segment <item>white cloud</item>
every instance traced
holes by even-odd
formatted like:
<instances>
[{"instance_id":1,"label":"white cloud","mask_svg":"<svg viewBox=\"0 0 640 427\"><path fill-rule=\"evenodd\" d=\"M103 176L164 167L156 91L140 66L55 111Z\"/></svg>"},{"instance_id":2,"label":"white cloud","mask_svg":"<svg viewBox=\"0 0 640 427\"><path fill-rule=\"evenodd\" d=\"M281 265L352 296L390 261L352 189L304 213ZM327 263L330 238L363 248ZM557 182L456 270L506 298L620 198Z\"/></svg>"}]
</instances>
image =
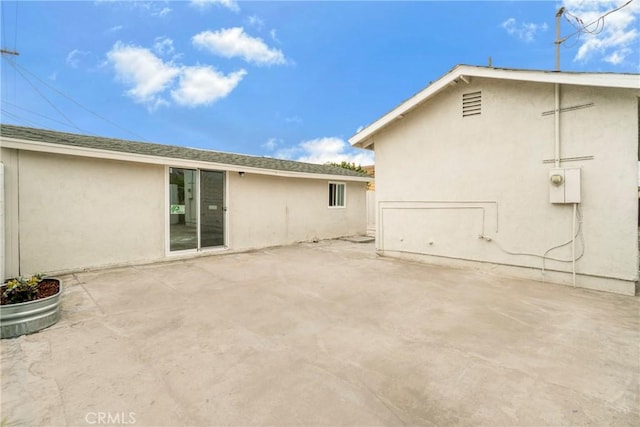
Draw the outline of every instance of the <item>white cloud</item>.
<instances>
[{"instance_id":1,"label":"white cloud","mask_svg":"<svg viewBox=\"0 0 640 427\"><path fill-rule=\"evenodd\" d=\"M263 20L259 17L255 15L251 15L246 18L246 20L247 24L253 27L254 27L258 30L262 30L264 28L265 24L264 20Z\"/></svg>"},{"instance_id":2,"label":"white cloud","mask_svg":"<svg viewBox=\"0 0 640 427\"><path fill-rule=\"evenodd\" d=\"M105 33L114 33L119 31L123 29L124 27L121 25L116 25L106 30Z\"/></svg>"},{"instance_id":3,"label":"white cloud","mask_svg":"<svg viewBox=\"0 0 640 427\"><path fill-rule=\"evenodd\" d=\"M300 124L304 123L303 122L303 119L298 116L290 116L292 117L287 117L283 120L287 123Z\"/></svg>"},{"instance_id":4,"label":"white cloud","mask_svg":"<svg viewBox=\"0 0 640 427\"><path fill-rule=\"evenodd\" d=\"M75 49L68 53L68 54L66 58L66 63L73 68L77 68L80 64L81 60L85 57L91 53L88 51L83 51L76 49Z\"/></svg>"},{"instance_id":5,"label":"white cloud","mask_svg":"<svg viewBox=\"0 0 640 427\"><path fill-rule=\"evenodd\" d=\"M195 35L192 39L193 44L198 47L206 49L213 53L227 58L236 57L242 57L245 61L259 65L264 65L285 64L286 60L282 51L270 47L260 38L252 37L245 33L243 27L235 27L216 31L205 31Z\"/></svg>"},{"instance_id":6,"label":"white cloud","mask_svg":"<svg viewBox=\"0 0 640 427\"><path fill-rule=\"evenodd\" d=\"M126 84L133 86L125 93L137 102L144 103L148 105L158 105L159 94L168 88L172 82L181 72L180 68L170 63L165 63L148 49L132 45L126 45L118 41L107 54L107 58L114 67L118 78Z\"/></svg>"},{"instance_id":7,"label":"white cloud","mask_svg":"<svg viewBox=\"0 0 640 427\"><path fill-rule=\"evenodd\" d=\"M193 107L203 105L207 105L219 99L227 96L239 83L247 73L244 69L225 75L219 72L212 67L206 66L194 66L192 67L185 67L180 77L179 87L171 92L172 98L180 105Z\"/></svg>"},{"instance_id":8,"label":"white cloud","mask_svg":"<svg viewBox=\"0 0 640 427\"><path fill-rule=\"evenodd\" d=\"M632 53L632 50L628 48L624 48L613 51L610 55L604 56L603 61L607 62L613 65L617 65L623 63L627 56Z\"/></svg>"},{"instance_id":9,"label":"white cloud","mask_svg":"<svg viewBox=\"0 0 640 427\"><path fill-rule=\"evenodd\" d=\"M130 2L134 8L146 11L152 16L157 17L163 17L169 14L173 10L166 6L167 2L155 1L141 1L139 0Z\"/></svg>"},{"instance_id":10,"label":"white cloud","mask_svg":"<svg viewBox=\"0 0 640 427\"><path fill-rule=\"evenodd\" d=\"M239 83L246 74L245 70L241 70L225 75L219 72L210 66L188 66L176 64L172 61L164 61L147 48L117 42L107 54L107 60L114 68L117 78L130 88L125 93L136 102L146 105L151 110L170 105L165 93L170 92L171 98L178 105L192 107L207 105L227 96ZM170 38L158 38L153 48L162 53L173 53L173 45Z\"/></svg>"},{"instance_id":11,"label":"white cloud","mask_svg":"<svg viewBox=\"0 0 640 427\"><path fill-rule=\"evenodd\" d=\"M526 42L530 42L534 41L536 36L538 32L546 32L549 26L545 23L540 24L530 23L524 22L518 23L516 19L512 17L502 22L501 26L506 30L508 34L516 37Z\"/></svg>"},{"instance_id":12,"label":"white cloud","mask_svg":"<svg viewBox=\"0 0 640 427\"><path fill-rule=\"evenodd\" d=\"M157 9L151 12L152 16L164 17L165 16L169 14L172 10L172 9L168 7L164 7L160 9Z\"/></svg>"},{"instance_id":13,"label":"white cloud","mask_svg":"<svg viewBox=\"0 0 640 427\"><path fill-rule=\"evenodd\" d=\"M96 0L93 4L100 5L105 5L117 9L121 9L125 8L129 10L134 10L141 11L155 17L163 17L169 14L173 10L167 6L168 2L167 0L161 1L145 1L141 0L129 1L105 0Z\"/></svg>"},{"instance_id":14,"label":"white cloud","mask_svg":"<svg viewBox=\"0 0 640 427\"><path fill-rule=\"evenodd\" d=\"M193 6L202 10L207 8L212 5L224 7L230 10L235 12L239 12L240 10L238 3L234 0L191 0L190 3Z\"/></svg>"},{"instance_id":15,"label":"white cloud","mask_svg":"<svg viewBox=\"0 0 640 427\"><path fill-rule=\"evenodd\" d=\"M310 140L304 141L295 146L278 150L274 155L278 158L294 160L311 163L322 164L329 162L340 162L345 161L359 165L369 165L374 163L374 153L370 151L353 148L346 142L342 139L337 137L324 137Z\"/></svg>"},{"instance_id":16,"label":"white cloud","mask_svg":"<svg viewBox=\"0 0 640 427\"><path fill-rule=\"evenodd\" d=\"M584 33L574 35L566 41L565 45L580 37L578 50L573 61L586 63L593 59L597 59L616 65L625 64L630 56L638 54L638 42L639 34L637 20L640 15L640 2L634 1L627 6L606 16L603 21L598 19L606 13L625 3L618 1L597 1L591 2L580 0L564 0L563 4L571 15L566 15L579 30L580 26L573 16L578 17L584 25L599 21L586 29L593 33ZM577 31L573 26L563 31L563 35L568 36Z\"/></svg>"},{"instance_id":17,"label":"white cloud","mask_svg":"<svg viewBox=\"0 0 640 427\"><path fill-rule=\"evenodd\" d=\"M164 36L156 37L154 41L153 50L159 55L163 55L170 54L174 52L173 40Z\"/></svg>"},{"instance_id":18,"label":"white cloud","mask_svg":"<svg viewBox=\"0 0 640 427\"><path fill-rule=\"evenodd\" d=\"M278 42L279 44L280 40L277 37L277 31L275 29L271 29L269 33L273 41Z\"/></svg>"},{"instance_id":19,"label":"white cloud","mask_svg":"<svg viewBox=\"0 0 640 427\"><path fill-rule=\"evenodd\" d=\"M271 138L269 138L265 143L260 146L262 147L269 151L274 151L282 141L281 139Z\"/></svg>"}]
</instances>

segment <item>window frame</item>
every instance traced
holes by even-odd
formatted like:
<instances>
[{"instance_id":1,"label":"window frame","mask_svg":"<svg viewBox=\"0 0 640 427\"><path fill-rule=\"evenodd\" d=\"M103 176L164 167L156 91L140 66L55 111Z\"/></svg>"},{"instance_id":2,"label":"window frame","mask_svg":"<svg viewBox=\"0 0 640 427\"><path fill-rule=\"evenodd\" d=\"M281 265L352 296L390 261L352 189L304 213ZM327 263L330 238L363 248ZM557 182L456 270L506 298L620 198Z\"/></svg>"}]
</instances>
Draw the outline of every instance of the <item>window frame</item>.
<instances>
[{"instance_id":1,"label":"window frame","mask_svg":"<svg viewBox=\"0 0 640 427\"><path fill-rule=\"evenodd\" d=\"M346 209L347 191L347 187L346 182L333 181L329 181L327 187L328 193L328 209ZM333 195L331 189L333 185L336 190L341 186L343 190L342 191L342 204L331 204L337 202L339 197L336 193L338 193L335 189Z\"/></svg>"}]
</instances>

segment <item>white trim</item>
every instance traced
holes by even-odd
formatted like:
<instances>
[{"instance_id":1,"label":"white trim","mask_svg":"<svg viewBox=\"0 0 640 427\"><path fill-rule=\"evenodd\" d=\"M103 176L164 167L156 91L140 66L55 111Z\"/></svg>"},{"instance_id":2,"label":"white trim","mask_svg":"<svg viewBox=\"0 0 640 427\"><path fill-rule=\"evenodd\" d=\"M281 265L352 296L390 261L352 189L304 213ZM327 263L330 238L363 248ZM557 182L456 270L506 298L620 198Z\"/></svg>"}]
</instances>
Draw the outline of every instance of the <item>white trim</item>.
<instances>
[{"instance_id":1,"label":"white trim","mask_svg":"<svg viewBox=\"0 0 640 427\"><path fill-rule=\"evenodd\" d=\"M460 80L468 83L472 77L512 80L546 83L555 83L569 85L635 89L640 90L640 74L588 73L576 73L530 70L502 69L463 65L458 65L443 76L372 123L349 139L350 144L365 149L374 143L373 136L379 131L397 119L402 117L408 112L450 85L454 85Z\"/></svg>"},{"instance_id":2,"label":"white trim","mask_svg":"<svg viewBox=\"0 0 640 427\"><path fill-rule=\"evenodd\" d=\"M228 174L227 171L223 171L214 169L203 168L197 170L198 182L198 212L197 217L198 239L198 252L201 253L213 251L223 251L229 249L228 243L228 230L227 211L226 209L228 193L227 188L227 178ZM202 171L209 172L221 172L223 175L223 207L222 205L223 213L223 244L219 246L215 246L202 248L201 243L201 215L200 186L201 181L200 179Z\"/></svg>"},{"instance_id":3,"label":"white trim","mask_svg":"<svg viewBox=\"0 0 640 427\"><path fill-rule=\"evenodd\" d=\"M201 177L202 169L196 169L195 178L195 188L194 190L196 194L195 200L196 208L196 240L197 244L196 249L198 251L202 251L201 240Z\"/></svg>"},{"instance_id":4,"label":"white trim","mask_svg":"<svg viewBox=\"0 0 640 427\"><path fill-rule=\"evenodd\" d=\"M199 232L198 234L199 220L198 210L199 202L199 193L196 189L196 221L197 225L196 230L197 236L197 247L193 249L185 249L173 251L170 250L171 238L170 233L171 229L169 208L170 204L170 194L169 187L170 183L169 172L169 168L175 168L191 170L195 171L196 187L198 186L199 178L199 170L193 168L171 165L167 165L165 168L165 195L166 199L165 202L165 239L166 245L165 252L165 256L169 257L173 257L177 255L194 254L200 253L199 246Z\"/></svg>"},{"instance_id":5,"label":"white trim","mask_svg":"<svg viewBox=\"0 0 640 427\"><path fill-rule=\"evenodd\" d=\"M258 168L203 161L180 159L158 156L140 154L73 146L61 145L44 142L11 138L0 136L3 147L15 149L75 156L153 164L184 168L197 168L224 171L242 172L263 175L324 180L329 179L336 179L337 175L311 173ZM373 182L372 177L341 176L339 178L348 181Z\"/></svg>"},{"instance_id":6,"label":"white trim","mask_svg":"<svg viewBox=\"0 0 640 427\"><path fill-rule=\"evenodd\" d=\"M328 204L328 208L331 209L346 209L347 201L347 187L346 182L333 181L329 181L327 187L328 194L330 194L330 188L331 184L338 185L342 185L343 187L343 205L339 205L331 206L329 200Z\"/></svg>"},{"instance_id":7,"label":"white trim","mask_svg":"<svg viewBox=\"0 0 640 427\"><path fill-rule=\"evenodd\" d=\"M0 161L0 282L4 282L6 269L5 268L6 257L5 256L5 196L4 173L4 165L2 161Z\"/></svg>"},{"instance_id":8,"label":"white trim","mask_svg":"<svg viewBox=\"0 0 640 427\"><path fill-rule=\"evenodd\" d=\"M165 220L164 221L164 225L165 239L164 237L165 246L164 251L166 257L171 253L170 248L170 209L168 208L170 205L170 181L169 174L170 166L165 166L164 171L165 195L163 207Z\"/></svg>"},{"instance_id":9,"label":"white trim","mask_svg":"<svg viewBox=\"0 0 640 427\"><path fill-rule=\"evenodd\" d=\"M224 171L224 203L223 210L224 214L223 218L224 218L224 248L229 250L231 247L230 239L230 235L229 204L229 191L230 185L229 183L230 179L230 175L228 171Z\"/></svg>"}]
</instances>

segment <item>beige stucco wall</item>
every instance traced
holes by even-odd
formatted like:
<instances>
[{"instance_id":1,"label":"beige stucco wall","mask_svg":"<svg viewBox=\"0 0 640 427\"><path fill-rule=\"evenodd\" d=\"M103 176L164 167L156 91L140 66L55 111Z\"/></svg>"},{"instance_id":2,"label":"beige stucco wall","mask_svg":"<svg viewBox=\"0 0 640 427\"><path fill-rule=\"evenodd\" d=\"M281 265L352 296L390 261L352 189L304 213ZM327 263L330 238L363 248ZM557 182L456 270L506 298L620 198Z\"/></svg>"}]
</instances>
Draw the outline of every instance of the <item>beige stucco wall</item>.
<instances>
[{"instance_id":1,"label":"beige stucco wall","mask_svg":"<svg viewBox=\"0 0 640 427\"><path fill-rule=\"evenodd\" d=\"M348 182L346 188L346 208L328 208L328 180L286 178L281 177L251 174L240 175L230 171L229 176L229 244L232 249L242 249L285 244L295 242L338 237L366 233L366 202L365 198L366 182ZM338 179L331 182L343 182Z\"/></svg>"},{"instance_id":2,"label":"beige stucco wall","mask_svg":"<svg viewBox=\"0 0 640 427\"><path fill-rule=\"evenodd\" d=\"M18 156L16 150L0 148L0 160L4 167L4 196L5 200L4 213L4 260L0 259L0 262L4 262L4 267L3 272L5 277L0 277L0 281L6 277L13 277L17 275L19 270L19 260L18 256L19 252L18 237L18 205L17 182L18 178L17 167Z\"/></svg>"},{"instance_id":3,"label":"beige stucco wall","mask_svg":"<svg viewBox=\"0 0 640 427\"><path fill-rule=\"evenodd\" d=\"M5 194L6 198L5 231L5 277L41 272L50 273L106 266L131 264L174 258L165 249L167 228L165 211L168 207L166 184L167 166L161 165L54 154L2 148L0 160L5 165ZM236 172L228 172L227 217L228 250L239 250L366 233L365 182L346 182L346 208L328 208L328 183L326 179L287 178L247 173L242 177Z\"/></svg>"},{"instance_id":4,"label":"beige stucco wall","mask_svg":"<svg viewBox=\"0 0 640 427\"><path fill-rule=\"evenodd\" d=\"M551 248L570 240L573 212L571 205L550 204L548 172L554 165L542 162L554 157L554 116L541 114L554 109L554 85L503 81L474 78L470 85L461 83L446 89L375 136L378 221L377 247L385 253L423 255L431 261L458 265L463 260L530 268L533 277L567 284L572 275L555 272L571 272L571 264L545 260L546 276L541 275L542 259L523 253L542 255ZM593 156L592 160L565 162L561 166L582 168L582 232L575 252L584 254L576 264L579 286L630 293L638 276L637 201L638 91L629 90L561 86L561 108L594 102L593 107L564 112L561 116L561 157ZM482 90L482 115L462 118L462 94ZM572 259L569 245L546 254L561 259ZM492 239L479 239L480 234Z\"/></svg>"},{"instance_id":5,"label":"beige stucco wall","mask_svg":"<svg viewBox=\"0 0 640 427\"><path fill-rule=\"evenodd\" d=\"M87 267L137 262L162 257L164 253L164 166L153 165L32 152L19 150L17 159L19 202L19 252L20 274L72 270ZM18 272L7 271L8 276Z\"/></svg>"}]
</instances>

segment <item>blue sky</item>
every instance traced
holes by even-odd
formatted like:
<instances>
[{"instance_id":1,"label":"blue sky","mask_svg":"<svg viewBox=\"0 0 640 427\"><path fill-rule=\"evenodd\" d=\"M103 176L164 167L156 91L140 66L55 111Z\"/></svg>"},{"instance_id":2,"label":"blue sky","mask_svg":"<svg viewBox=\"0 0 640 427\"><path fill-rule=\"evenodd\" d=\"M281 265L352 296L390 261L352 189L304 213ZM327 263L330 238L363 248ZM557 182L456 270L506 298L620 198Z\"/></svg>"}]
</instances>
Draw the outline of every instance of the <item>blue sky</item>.
<instances>
[{"instance_id":1,"label":"blue sky","mask_svg":"<svg viewBox=\"0 0 640 427\"><path fill-rule=\"evenodd\" d=\"M490 55L495 67L553 69L555 11L564 5L569 13L562 20L563 37L575 33L580 18L586 25L627 0L590 2L578 0L551 1L395 2L369 1L345 2L197 0L193 1L2 2L2 48L20 52L19 56L2 55L2 122L63 131L321 163L345 160L365 165L374 162L373 153L348 147L347 138L458 64L487 65ZM636 1L606 17L603 25L589 27L594 34L581 33L566 40L561 49L561 70L569 71L640 72L639 31L640 0Z\"/></svg>"}]
</instances>

